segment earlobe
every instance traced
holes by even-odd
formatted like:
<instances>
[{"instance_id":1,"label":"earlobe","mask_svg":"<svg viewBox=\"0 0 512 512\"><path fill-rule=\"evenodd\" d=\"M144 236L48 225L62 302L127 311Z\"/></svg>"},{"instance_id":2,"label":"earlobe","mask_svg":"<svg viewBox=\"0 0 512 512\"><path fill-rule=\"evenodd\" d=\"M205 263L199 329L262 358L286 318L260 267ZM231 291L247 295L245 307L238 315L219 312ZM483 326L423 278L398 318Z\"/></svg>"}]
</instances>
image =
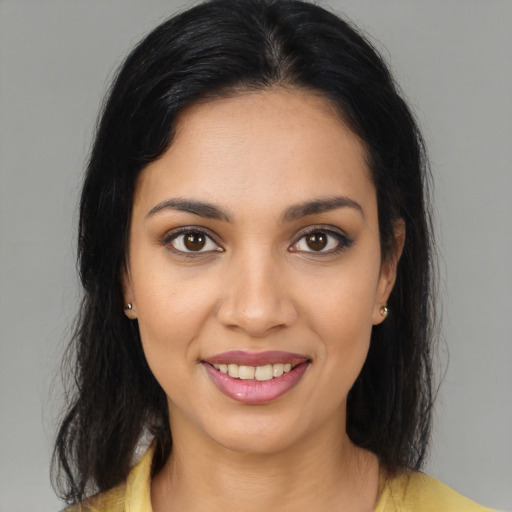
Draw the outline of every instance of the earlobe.
<instances>
[{"instance_id":1,"label":"earlobe","mask_svg":"<svg viewBox=\"0 0 512 512\"><path fill-rule=\"evenodd\" d=\"M137 319L137 315L132 303L129 302L125 304L124 308L124 312L128 319L133 320Z\"/></svg>"},{"instance_id":2,"label":"earlobe","mask_svg":"<svg viewBox=\"0 0 512 512\"><path fill-rule=\"evenodd\" d=\"M389 311L387 302L393 288L396 278L398 263L403 251L405 240L405 221L399 218L394 225L394 244L390 253L382 263L373 315L373 325L377 325L381 323L388 317Z\"/></svg>"},{"instance_id":3,"label":"earlobe","mask_svg":"<svg viewBox=\"0 0 512 512\"><path fill-rule=\"evenodd\" d=\"M372 323L373 325L377 325L383 322L388 317L389 313L389 309L387 305L388 304L377 303L373 314Z\"/></svg>"},{"instance_id":4,"label":"earlobe","mask_svg":"<svg viewBox=\"0 0 512 512\"><path fill-rule=\"evenodd\" d=\"M127 264L126 264L122 272L122 280L124 303L124 312L127 318L131 320L137 320L137 314L133 294L133 290Z\"/></svg>"}]
</instances>

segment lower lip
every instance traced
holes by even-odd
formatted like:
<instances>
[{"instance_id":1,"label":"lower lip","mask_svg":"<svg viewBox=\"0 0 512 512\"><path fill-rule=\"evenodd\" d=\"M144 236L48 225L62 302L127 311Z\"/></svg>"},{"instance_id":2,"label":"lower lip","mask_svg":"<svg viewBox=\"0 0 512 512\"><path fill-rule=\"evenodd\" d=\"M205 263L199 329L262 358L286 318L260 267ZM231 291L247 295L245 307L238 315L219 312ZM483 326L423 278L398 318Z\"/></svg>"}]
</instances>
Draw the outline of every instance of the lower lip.
<instances>
[{"instance_id":1,"label":"lower lip","mask_svg":"<svg viewBox=\"0 0 512 512\"><path fill-rule=\"evenodd\" d=\"M234 400L247 404L262 404L270 402L282 396L296 386L304 374L309 364L307 361L296 366L290 371L285 373L281 376L267 381L245 380L232 378L228 375L223 373L207 363L202 363L217 388L225 395Z\"/></svg>"}]
</instances>

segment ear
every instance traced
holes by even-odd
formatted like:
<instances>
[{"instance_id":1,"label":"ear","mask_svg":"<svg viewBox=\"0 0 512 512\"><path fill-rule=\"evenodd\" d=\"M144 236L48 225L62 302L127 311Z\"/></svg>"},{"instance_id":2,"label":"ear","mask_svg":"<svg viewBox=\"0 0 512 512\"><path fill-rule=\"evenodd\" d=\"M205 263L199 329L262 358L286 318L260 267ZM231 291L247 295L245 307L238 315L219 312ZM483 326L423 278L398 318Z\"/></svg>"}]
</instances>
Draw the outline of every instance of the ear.
<instances>
[{"instance_id":1,"label":"ear","mask_svg":"<svg viewBox=\"0 0 512 512\"><path fill-rule=\"evenodd\" d=\"M126 262L122 270L122 282L124 305L124 312L127 317L131 320L137 319L137 313L133 290L129 264L130 263Z\"/></svg>"},{"instance_id":2,"label":"ear","mask_svg":"<svg viewBox=\"0 0 512 512\"><path fill-rule=\"evenodd\" d=\"M382 263L377 289L376 298L372 319L373 325L377 325L384 321L387 315L387 302L393 288L395 282L398 263L402 253L405 241L406 232L405 227L405 221L399 218L394 224L394 244L390 252L386 258Z\"/></svg>"}]
</instances>

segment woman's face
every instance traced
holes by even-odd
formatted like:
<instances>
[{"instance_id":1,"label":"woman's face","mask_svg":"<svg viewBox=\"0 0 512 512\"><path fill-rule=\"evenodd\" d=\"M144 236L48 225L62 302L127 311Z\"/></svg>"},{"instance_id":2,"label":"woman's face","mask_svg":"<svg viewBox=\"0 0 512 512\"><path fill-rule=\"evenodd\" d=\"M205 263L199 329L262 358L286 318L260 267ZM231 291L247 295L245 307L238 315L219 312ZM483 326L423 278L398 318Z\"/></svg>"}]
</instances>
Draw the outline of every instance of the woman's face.
<instances>
[{"instance_id":1,"label":"woman's face","mask_svg":"<svg viewBox=\"0 0 512 512\"><path fill-rule=\"evenodd\" d=\"M131 225L124 298L134 306L128 314L138 320L143 347L150 368L167 395L173 439L201 439L238 451L273 452L306 440L317 442L320 436L344 436L347 395L366 359L372 326L384 320L378 311L387 299L394 280L394 264L381 261L376 197L362 145L323 99L305 91L276 89L263 92L252 92L193 106L180 115L175 140L162 157L144 168L137 182Z\"/></svg>"}]
</instances>

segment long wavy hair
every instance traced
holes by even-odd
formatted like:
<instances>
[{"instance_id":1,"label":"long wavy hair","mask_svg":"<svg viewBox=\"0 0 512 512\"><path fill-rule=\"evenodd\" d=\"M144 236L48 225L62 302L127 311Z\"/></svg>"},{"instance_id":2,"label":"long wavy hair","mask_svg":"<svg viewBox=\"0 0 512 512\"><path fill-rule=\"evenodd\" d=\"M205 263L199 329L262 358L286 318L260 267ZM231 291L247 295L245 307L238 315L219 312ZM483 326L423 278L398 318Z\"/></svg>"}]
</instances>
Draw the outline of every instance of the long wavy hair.
<instances>
[{"instance_id":1,"label":"long wavy hair","mask_svg":"<svg viewBox=\"0 0 512 512\"><path fill-rule=\"evenodd\" d=\"M428 195L429 175L423 140L411 113L377 50L346 21L315 5L294 0L214 0L196 6L164 22L141 41L123 63L111 87L101 113L83 187L80 206L78 262L84 294L73 337L65 357L74 377L69 393L69 400L55 442L53 479L60 496L71 504L94 492L107 490L125 480L141 435L152 435L156 447L153 471L162 467L173 450L166 397L146 363L136 322L129 321L123 313L121 277L127 251L128 232L136 179L143 167L160 157L172 143L178 114L195 103L248 90L265 90L279 85L311 90L329 100L366 148L371 177L376 188L382 256L386 258L394 244L394 222L403 218L406 228L405 246L398 266L396 283L389 299L390 317L373 329L368 357L348 397L347 432L354 444L376 453L382 466L393 472L407 468L420 469L427 453L433 397L432 350L435 339L433 325L433 243Z\"/></svg>"}]
</instances>

